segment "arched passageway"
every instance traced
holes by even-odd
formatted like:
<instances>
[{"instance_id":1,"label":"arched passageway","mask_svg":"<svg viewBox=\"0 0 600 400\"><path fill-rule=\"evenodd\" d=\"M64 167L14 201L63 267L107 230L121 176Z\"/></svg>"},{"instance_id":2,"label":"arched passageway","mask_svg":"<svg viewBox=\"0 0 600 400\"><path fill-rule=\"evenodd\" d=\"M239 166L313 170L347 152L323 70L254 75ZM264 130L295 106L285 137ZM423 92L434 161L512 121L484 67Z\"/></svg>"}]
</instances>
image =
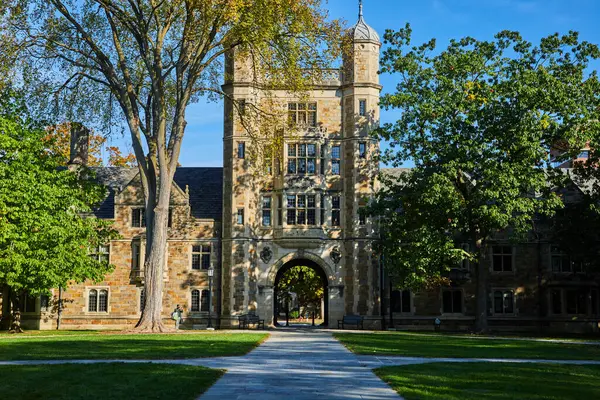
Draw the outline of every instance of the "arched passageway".
<instances>
[{"instance_id":1,"label":"arched passageway","mask_svg":"<svg viewBox=\"0 0 600 400\"><path fill-rule=\"evenodd\" d=\"M299 259L293 259L285 263L277 272L274 283L274 291L273 312L274 318L273 322L277 327L278 323L279 313L280 295L278 287L281 280L288 271L295 267L307 267L315 271L317 275L320 279L323 287L323 310L322 308L323 316L323 326L327 326L329 322L328 314L329 314L328 278L325 272L321 266L315 262L307 259L297 258Z\"/></svg>"}]
</instances>

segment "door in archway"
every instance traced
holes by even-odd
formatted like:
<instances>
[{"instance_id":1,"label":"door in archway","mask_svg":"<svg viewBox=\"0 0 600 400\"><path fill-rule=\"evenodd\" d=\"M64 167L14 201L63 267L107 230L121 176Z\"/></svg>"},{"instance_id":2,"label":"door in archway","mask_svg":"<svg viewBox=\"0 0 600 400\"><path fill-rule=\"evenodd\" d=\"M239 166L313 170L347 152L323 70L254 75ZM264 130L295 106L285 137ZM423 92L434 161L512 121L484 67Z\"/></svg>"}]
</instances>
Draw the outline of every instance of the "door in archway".
<instances>
[{"instance_id":1,"label":"door in archway","mask_svg":"<svg viewBox=\"0 0 600 400\"><path fill-rule=\"evenodd\" d=\"M274 297L273 301L274 313L274 320L273 322L276 326L281 324L282 315L279 315L285 311L281 309L280 303L286 303L294 302L301 310L305 307L307 302L313 303L318 310L320 308L323 318L322 326L327 326L329 321L328 282L327 276L324 271L318 264L313 261L304 259L294 259L283 265L277 272L274 284ZM290 297L291 290L295 290L299 293L294 293ZM288 286L294 286L290 291ZM315 273L306 273L311 270Z\"/></svg>"}]
</instances>

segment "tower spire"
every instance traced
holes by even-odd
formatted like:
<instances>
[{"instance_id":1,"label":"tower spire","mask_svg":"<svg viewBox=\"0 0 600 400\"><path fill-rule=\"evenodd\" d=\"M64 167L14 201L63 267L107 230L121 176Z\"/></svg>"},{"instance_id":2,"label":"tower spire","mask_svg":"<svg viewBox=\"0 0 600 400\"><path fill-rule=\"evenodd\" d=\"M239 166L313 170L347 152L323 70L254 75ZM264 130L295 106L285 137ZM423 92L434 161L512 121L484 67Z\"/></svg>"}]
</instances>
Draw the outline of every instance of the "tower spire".
<instances>
[{"instance_id":1,"label":"tower spire","mask_svg":"<svg viewBox=\"0 0 600 400\"><path fill-rule=\"evenodd\" d=\"M359 19L362 18L363 18L363 1L361 0L359 0Z\"/></svg>"}]
</instances>

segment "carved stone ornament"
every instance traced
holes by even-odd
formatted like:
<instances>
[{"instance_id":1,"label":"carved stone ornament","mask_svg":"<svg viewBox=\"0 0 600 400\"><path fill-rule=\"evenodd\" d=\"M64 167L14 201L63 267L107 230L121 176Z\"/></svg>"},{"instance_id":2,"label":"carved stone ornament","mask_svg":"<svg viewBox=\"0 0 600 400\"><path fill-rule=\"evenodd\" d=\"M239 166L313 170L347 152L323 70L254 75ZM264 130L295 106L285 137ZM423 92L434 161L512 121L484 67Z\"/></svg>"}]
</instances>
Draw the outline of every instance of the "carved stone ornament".
<instances>
[{"instance_id":1,"label":"carved stone ornament","mask_svg":"<svg viewBox=\"0 0 600 400\"><path fill-rule=\"evenodd\" d=\"M332 260L335 264L338 264L341 260L342 255L341 254L339 247L335 246L331 251L330 256Z\"/></svg>"},{"instance_id":2,"label":"carved stone ornament","mask_svg":"<svg viewBox=\"0 0 600 400\"><path fill-rule=\"evenodd\" d=\"M260 253L260 257L263 262L266 263L270 262L270 261L272 258L273 254L272 250L268 247L264 247L261 251Z\"/></svg>"}]
</instances>

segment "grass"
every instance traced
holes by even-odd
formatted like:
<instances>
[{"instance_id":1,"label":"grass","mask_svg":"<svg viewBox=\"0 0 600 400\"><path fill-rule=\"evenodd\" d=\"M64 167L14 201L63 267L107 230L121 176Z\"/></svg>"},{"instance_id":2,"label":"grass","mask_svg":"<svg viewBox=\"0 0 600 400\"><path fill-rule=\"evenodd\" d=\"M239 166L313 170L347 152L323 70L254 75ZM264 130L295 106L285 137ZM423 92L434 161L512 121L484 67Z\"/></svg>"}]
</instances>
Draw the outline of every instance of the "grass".
<instances>
[{"instance_id":1,"label":"grass","mask_svg":"<svg viewBox=\"0 0 600 400\"><path fill-rule=\"evenodd\" d=\"M337 333L333 335L354 353L369 355L389 355L411 357L485 358L510 358L547 359L600 360L600 346L571 343L556 343L527 340L493 339L420 334L401 332L382 332L365 334Z\"/></svg>"},{"instance_id":2,"label":"grass","mask_svg":"<svg viewBox=\"0 0 600 400\"><path fill-rule=\"evenodd\" d=\"M109 399L115 400L154 399L196 399L222 376L223 371L199 367L182 365L109 363L103 364L78 365L74 364L56 365L14 366L0 366L0 383L3 398L10 399L43 400L41 399L68 400Z\"/></svg>"},{"instance_id":3,"label":"grass","mask_svg":"<svg viewBox=\"0 0 600 400\"><path fill-rule=\"evenodd\" d=\"M111 332L118 332L116 331L109 331L87 330L26 330L25 332L18 334L10 333L7 331L0 331L0 338L6 337L29 336L80 336L84 335L105 334Z\"/></svg>"},{"instance_id":4,"label":"grass","mask_svg":"<svg viewBox=\"0 0 600 400\"><path fill-rule=\"evenodd\" d=\"M79 336L63 335L45 337L34 335L16 335L0 337L0 360L42 360L61 359L65 360L80 359L178 359L208 357L244 355L261 343L269 335L262 333L216 333L182 334L87 334Z\"/></svg>"},{"instance_id":5,"label":"grass","mask_svg":"<svg viewBox=\"0 0 600 400\"><path fill-rule=\"evenodd\" d=\"M600 366L589 366L542 364L467 363L431 363L417 365L394 367L386 367L375 370L376 374L407 400L478 400L483 399L506 400L518 399L539 400L565 400L600 399Z\"/></svg>"}]
</instances>

